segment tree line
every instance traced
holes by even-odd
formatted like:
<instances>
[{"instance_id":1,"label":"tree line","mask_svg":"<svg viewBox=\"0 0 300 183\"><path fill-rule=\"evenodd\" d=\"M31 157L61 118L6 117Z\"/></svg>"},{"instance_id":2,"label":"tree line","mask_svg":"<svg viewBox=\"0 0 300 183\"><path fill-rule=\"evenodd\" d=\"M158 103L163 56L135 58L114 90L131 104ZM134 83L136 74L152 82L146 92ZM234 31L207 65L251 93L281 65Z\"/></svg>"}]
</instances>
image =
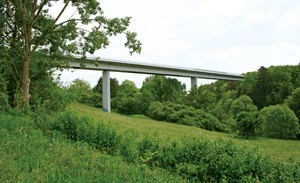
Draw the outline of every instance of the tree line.
<instances>
[{"instance_id":1,"label":"tree line","mask_svg":"<svg viewBox=\"0 0 300 183\"><path fill-rule=\"evenodd\" d=\"M208 130L232 133L249 138L255 136L263 136L275 138L290 139L299 138L300 130L299 126L300 112L300 65L295 66L273 66L268 68L262 67L258 69L258 71L246 73L245 78L242 82L230 81L218 81L192 88L188 93L185 85L176 79L158 75L147 77L144 81L141 88L137 88L132 81L126 80L120 84L115 78L111 78L111 87L112 109L120 113L128 115L133 114L143 114L153 119L200 127ZM101 107L102 103L101 95L102 91L102 78L100 78L96 86L92 88L87 82L77 79L67 88L72 94L76 95L75 99L80 102L99 107Z\"/></svg>"}]
</instances>

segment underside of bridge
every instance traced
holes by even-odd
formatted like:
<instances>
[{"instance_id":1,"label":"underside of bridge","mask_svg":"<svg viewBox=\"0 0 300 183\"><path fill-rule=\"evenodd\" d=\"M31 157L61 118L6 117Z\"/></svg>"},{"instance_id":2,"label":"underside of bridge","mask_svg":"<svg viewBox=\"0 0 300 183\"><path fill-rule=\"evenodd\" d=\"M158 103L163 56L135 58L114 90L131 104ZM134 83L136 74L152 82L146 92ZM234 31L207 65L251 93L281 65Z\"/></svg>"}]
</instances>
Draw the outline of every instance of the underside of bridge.
<instances>
[{"instance_id":1,"label":"underside of bridge","mask_svg":"<svg viewBox=\"0 0 300 183\"><path fill-rule=\"evenodd\" d=\"M117 60L93 58L88 59L74 58L76 59L71 59L70 63L70 67L75 69L96 70L103 70L103 83L102 81L103 87L102 95L103 101L103 110L106 112L111 112L110 86L110 71L121 72L133 73L150 74L154 75L157 74L169 76L187 77L191 78L191 87L197 87L197 78L211 79L218 80L241 81L244 77L243 75L214 71L198 69L183 68L167 66L149 64L145 64L129 62L121 61Z\"/></svg>"}]
</instances>

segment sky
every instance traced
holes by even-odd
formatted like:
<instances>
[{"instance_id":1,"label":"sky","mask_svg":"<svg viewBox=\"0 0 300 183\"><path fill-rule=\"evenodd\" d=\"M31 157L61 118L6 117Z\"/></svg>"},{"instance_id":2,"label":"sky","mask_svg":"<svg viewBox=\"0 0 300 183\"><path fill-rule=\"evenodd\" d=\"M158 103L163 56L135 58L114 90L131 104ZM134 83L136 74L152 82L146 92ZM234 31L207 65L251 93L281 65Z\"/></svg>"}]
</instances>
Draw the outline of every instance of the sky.
<instances>
[{"instance_id":1,"label":"sky","mask_svg":"<svg viewBox=\"0 0 300 183\"><path fill-rule=\"evenodd\" d=\"M159 64L172 66L212 70L240 74L257 70L262 66L268 67L272 65L297 65L300 61L300 0L294 0L174 0L153 0L149 1L133 0L104 0L99 1L107 17L118 17L131 16L132 18L129 30L139 33L137 38L142 42L142 51L140 55L136 54L130 55L128 49L124 47L125 36L112 37L110 45L107 49L97 51L94 55L106 58L118 59L144 63ZM88 81L94 87L102 73L102 71L64 71L61 77L61 81L66 84L78 78ZM111 73L111 77L117 78L120 83L126 79L134 81L138 87L141 87L143 80L149 75L142 75L123 73ZM177 78L189 87L190 83L190 78ZM206 83L211 81L198 79L198 83Z\"/></svg>"}]
</instances>

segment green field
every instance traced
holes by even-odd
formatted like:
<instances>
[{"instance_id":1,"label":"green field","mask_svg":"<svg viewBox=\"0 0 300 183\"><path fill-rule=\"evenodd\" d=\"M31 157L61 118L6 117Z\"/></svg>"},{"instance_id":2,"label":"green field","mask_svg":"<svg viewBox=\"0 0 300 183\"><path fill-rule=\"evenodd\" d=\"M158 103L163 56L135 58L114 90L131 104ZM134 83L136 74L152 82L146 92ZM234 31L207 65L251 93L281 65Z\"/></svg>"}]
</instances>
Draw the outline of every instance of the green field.
<instances>
[{"instance_id":1,"label":"green field","mask_svg":"<svg viewBox=\"0 0 300 183\"><path fill-rule=\"evenodd\" d=\"M295 161L300 162L300 141L286 140L263 138L249 139L251 140L236 138L229 134L214 132L194 127L174 124L175 123L170 123L152 120L147 118L143 116L136 115L132 116L126 116L115 113L104 113L101 109L88 106L81 104L71 104L70 109L74 110L78 114L82 116L87 116L93 119L95 123L100 120L109 123L117 132L121 134L130 131L136 131L144 135L152 135L167 143L168 141L175 140L179 140L185 137L197 137L202 138L213 139L218 140L219 139L231 141L241 146L245 146L247 148L256 149L264 154L269 155L274 159L280 161L292 162Z\"/></svg>"}]
</instances>

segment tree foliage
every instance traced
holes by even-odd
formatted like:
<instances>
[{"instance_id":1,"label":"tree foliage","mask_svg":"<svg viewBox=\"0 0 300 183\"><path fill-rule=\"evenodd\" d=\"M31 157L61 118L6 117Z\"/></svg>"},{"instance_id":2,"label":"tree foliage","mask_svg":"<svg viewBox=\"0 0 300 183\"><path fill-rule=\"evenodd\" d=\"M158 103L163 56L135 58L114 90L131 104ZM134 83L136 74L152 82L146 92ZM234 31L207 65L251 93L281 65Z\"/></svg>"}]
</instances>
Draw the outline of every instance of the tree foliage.
<instances>
[{"instance_id":1,"label":"tree foliage","mask_svg":"<svg viewBox=\"0 0 300 183\"><path fill-rule=\"evenodd\" d=\"M120 86L119 87L119 83L117 79L115 78L110 78L110 95L112 99L116 97ZM103 89L102 91L102 85L103 81L102 77L100 77L95 87L92 88L93 92L96 93L102 93Z\"/></svg>"},{"instance_id":2,"label":"tree foliage","mask_svg":"<svg viewBox=\"0 0 300 183\"><path fill-rule=\"evenodd\" d=\"M171 102L162 103L157 101L151 103L147 112L147 115L153 119L171 122L192 126L194 126L202 128L213 131L224 131L224 127L215 116L200 109L196 109L192 107L174 103L169 103Z\"/></svg>"},{"instance_id":3,"label":"tree foliage","mask_svg":"<svg viewBox=\"0 0 300 183\"><path fill-rule=\"evenodd\" d=\"M192 106L199 109L208 110L212 109L214 105L216 102L216 92L211 90L209 86L210 85L203 85L197 88L192 88L190 92L187 96L185 102L185 104Z\"/></svg>"},{"instance_id":4,"label":"tree foliage","mask_svg":"<svg viewBox=\"0 0 300 183\"><path fill-rule=\"evenodd\" d=\"M97 0L83 1L64 0L64 1L45 0L41 1L35 0L16 1L12 0L1 1L1 14L0 19L1 25L0 50L6 52L2 60L4 67L12 68L8 74L13 79L12 89L7 89L12 92L11 96L15 95L17 92L21 93L21 98L20 109L24 108L29 102L31 96L30 91L30 84L32 81L31 73L32 65L37 64L35 59L38 54L49 56L55 61L55 57L76 55L85 57L88 54L92 54L97 50L109 46L109 37L124 34L127 40L124 45L129 48L131 54L134 52L140 53L141 49L141 43L136 38L137 34L134 32L127 31L131 19L130 17L118 18L107 18L104 14L99 2ZM59 11L56 15L50 14L54 9ZM65 19L64 16L72 15ZM48 70L41 67L40 70Z\"/></svg>"},{"instance_id":5,"label":"tree foliage","mask_svg":"<svg viewBox=\"0 0 300 183\"><path fill-rule=\"evenodd\" d=\"M154 101L167 102L174 102L176 101L185 95L185 89L186 89L185 85L176 79L170 78L168 78L164 76L158 75L154 75L156 76L151 76L145 79L142 86L141 91L143 93L147 93L148 95L152 95L152 99L153 97Z\"/></svg>"},{"instance_id":6,"label":"tree foliage","mask_svg":"<svg viewBox=\"0 0 300 183\"><path fill-rule=\"evenodd\" d=\"M271 67L269 68L261 67L256 74L256 72L247 74L246 79L242 83L239 90L241 94L245 94L250 96L253 100L255 105L260 109L265 106L278 104L282 104L286 98L290 95L295 88L299 87L300 79L299 73L300 67L298 66L277 66L275 67Z\"/></svg>"},{"instance_id":7,"label":"tree foliage","mask_svg":"<svg viewBox=\"0 0 300 183\"><path fill-rule=\"evenodd\" d=\"M123 114L136 114L141 113L140 111L139 104L140 104L138 99L137 101L138 94L140 93L139 90L132 81L126 80L125 80L120 86L116 96L113 100L112 103L112 108Z\"/></svg>"},{"instance_id":8,"label":"tree foliage","mask_svg":"<svg viewBox=\"0 0 300 183\"><path fill-rule=\"evenodd\" d=\"M293 110L298 119L300 119L300 87L296 89L295 89L292 94L292 95L287 98L286 102L290 109Z\"/></svg>"},{"instance_id":9,"label":"tree foliage","mask_svg":"<svg viewBox=\"0 0 300 183\"><path fill-rule=\"evenodd\" d=\"M242 112L238 113L237 117L237 125L236 129L238 133L238 135L243 136L248 138L251 136L255 136L259 135L262 131L262 120L258 112L256 111L252 112Z\"/></svg>"},{"instance_id":10,"label":"tree foliage","mask_svg":"<svg viewBox=\"0 0 300 183\"><path fill-rule=\"evenodd\" d=\"M257 108L253 103L252 99L248 96L247 95L243 95L241 96L232 102L231 107L230 105L230 110L231 114L235 117L241 112L250 112L257 111Z\"/></svg>"},{"instance_id":11,"label":"tree foliage","mask_svg":"<svg viewBox=\"0 0 300 183\"><path fill-rule=\"evenodd\" d=\"M264 107L261 111L262 117L264 121L264 135L268 137L275 138L290 139L294 139L300 132L298 120L294 112L285 105L276 105L272 106Z\"/></svg>"}]
</instances>

